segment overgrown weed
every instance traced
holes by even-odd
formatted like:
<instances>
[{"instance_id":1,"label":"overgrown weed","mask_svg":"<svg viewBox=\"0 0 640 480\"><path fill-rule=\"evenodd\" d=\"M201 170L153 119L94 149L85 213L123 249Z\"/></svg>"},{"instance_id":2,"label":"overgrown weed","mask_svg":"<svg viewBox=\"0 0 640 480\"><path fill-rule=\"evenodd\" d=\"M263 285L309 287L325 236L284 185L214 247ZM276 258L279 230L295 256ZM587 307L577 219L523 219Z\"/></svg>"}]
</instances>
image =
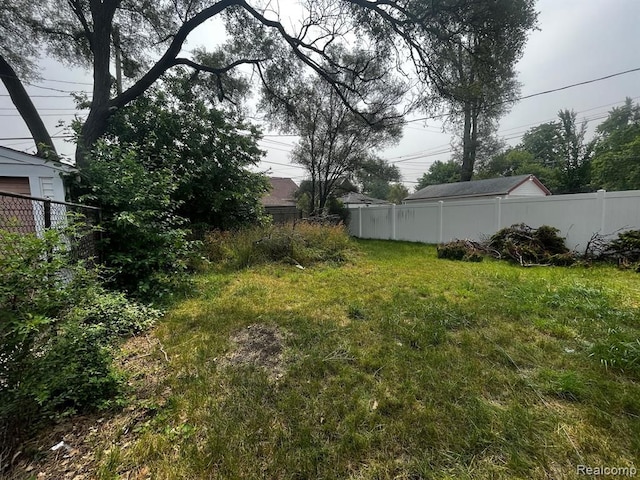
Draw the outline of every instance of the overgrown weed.
<instances>
[{"instance_id":1,"label":"overgrown weed","mask_svg":"<svg viewBox=\"0 0 640 480\"><path fill-rule=\"evenodd\" d=\"M598 344L625 344L639 335L638 316L639 293L632 282L635 274L600 265L588 269L551 267L526 269L489 259L481 263L458 263L436 259L436 247L398 242L356 241L360 254L354 261L338 266L330 263L303 270L270 263L232 272L217 270L205 273L197 280L205 294L177 305L157 330L171 360L171 398L130 449L120 451L118 472L124 475L128 464L144 465L155 478L576 478L577 464L633 466L640 453L640 387L628 363L601 361ZM282 376L274 384L267 367L220 363L233 353L238 333L252 325L268 325L288 333L282 340ZM112 471L112 459L105 458L105 470ZM634 349L628 348L618 355L627 358Z\"/></svg>"},{"instance_id":2,"label":"overgrown weed","mask_svg":"<svg viewBox=\"0 0 640 480\"><path fill-rule=\"evenodd\" d=\"M320 262L345 262L354 250L354 245L343 225L329 226L300 222L295 224L260 226L232 231L216 231L206 234L203 249L204 255L211 262L236 270L255 265L271 262L281 262L301 266L307 266Z\"/></svg>"}]
</instances>

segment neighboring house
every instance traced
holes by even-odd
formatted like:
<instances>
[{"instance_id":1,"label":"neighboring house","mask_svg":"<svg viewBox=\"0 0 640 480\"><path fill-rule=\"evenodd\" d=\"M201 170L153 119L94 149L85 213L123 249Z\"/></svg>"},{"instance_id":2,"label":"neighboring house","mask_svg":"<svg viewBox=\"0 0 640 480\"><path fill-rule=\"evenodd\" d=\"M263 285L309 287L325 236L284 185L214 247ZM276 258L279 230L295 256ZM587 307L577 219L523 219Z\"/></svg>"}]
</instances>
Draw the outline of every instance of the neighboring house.
<instances>
[{"instance_id":1,"label":"neighboring house","mask_svg":"<svg viewBox=\"0 0 640 480\"><path fill-rule=\"evenodd\" d=\"M284 223L301 218L301 212L297 207L297 203L295 198L295 194L298 189L298 185L290 178L274 177L269 177L271 188L270 192L262 198L262 205L264 206L266 213L272 216L274 223Z\"/></svg>"},{"instance_id":2,"label":"neighboring house","mask_svg":"<svg viewBox=\"0 0 640 480\"><path fill-rule=\"evenodd\" d=\"M418 203L442 201L480 199L499 197L505 198L522 197L534 197L551 195L550 191L533 175L521 175L515 176L455 183L432 185L424 188L405 198L403 203Z\"/></svg>"},{"instance_id":3,"label":"neighboring house","mask_svg":"<svg viewBox=\"0 0 640 480\"><path fill-rule=\"evenodd\" d=\"M389 201L374 198L360 193L355 192L351 192L339 198L345 207L352 208L356 208L362 205L387 205L391 203Z\"/></svg>"},{"instance_id":4,"label":"neighboring house","mask_svg":"<svg viewBox=\"0 0 640 480\"><path fill-rule=\"evenodd\" d=\"M36 156L4 147L0 147L0 192L7 192L41 198L46 198L62 202L65 202L65 190L62 175L76 171L74 167L53 161L48 161ZM37 203L27 200L0 195L0 224L7 225L11 222L19 222L21 231L36 231L44 226L44 214L41 203ZM63 205L54 205L52 209L64 209Z\"/></svg>"}]
</instances>

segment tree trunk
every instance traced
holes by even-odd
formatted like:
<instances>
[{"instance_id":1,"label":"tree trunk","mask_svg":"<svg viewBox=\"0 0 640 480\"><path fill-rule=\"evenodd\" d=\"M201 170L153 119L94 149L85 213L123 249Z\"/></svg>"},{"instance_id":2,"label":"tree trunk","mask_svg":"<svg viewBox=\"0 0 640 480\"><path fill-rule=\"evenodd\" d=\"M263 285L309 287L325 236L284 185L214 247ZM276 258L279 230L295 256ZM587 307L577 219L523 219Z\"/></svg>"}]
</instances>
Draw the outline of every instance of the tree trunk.
<instances>
[{"instance_id":1,"label":"tree trunk","mask_svg":"<svg viewBox=\"0 0 640 480\"><path fill-rule=\"evenodd\" d=\"M1 54L0 57L0 77L9 94L12 101L28 128L36 145L38 156L50 158L52 156L57 159L57 152L50 136L38 112L32 102L22 83L14 70Z\"/></svg>"},{"instance_id":2,"label":"tree trunk","mask_svg":"<svg viewBox=\"0 0 640 480\"><path fill-rule=\"evenodd\" d=\"M106 4L101 2L91 1L91 9L94 30L92 36L93 72L93 92L90 112L82 128L76 151L76 166L80 169L86 168L88 160L87 156L92 146L106 130L111 113L109 109L111 79L110 70L112 30L113 17L117 4Z\"/></svg>"},{"instance_id":3,"label":"tree trunk","mask_svg":"<svg viewBox=\"0 0 640 480\"><path fill-rule=\"evenodd\" d=\"M472 108L470 103L465 102L464 109L463 151L462 158L461 181L470 181L473 173L473 164L474 150L472 136Z\"/></svg>"},{"instance_id":4,"label":"tree trunk","mask_svg":"<svg viewBox=\"0 0 640 480\"><path fill-rule=\"evenodd\" d=\"M315 171L312 171L311 180L311 188L310 215L313 216L315 215L317 211L316 204L316 178Z\"/></svg>"}]
</instances>

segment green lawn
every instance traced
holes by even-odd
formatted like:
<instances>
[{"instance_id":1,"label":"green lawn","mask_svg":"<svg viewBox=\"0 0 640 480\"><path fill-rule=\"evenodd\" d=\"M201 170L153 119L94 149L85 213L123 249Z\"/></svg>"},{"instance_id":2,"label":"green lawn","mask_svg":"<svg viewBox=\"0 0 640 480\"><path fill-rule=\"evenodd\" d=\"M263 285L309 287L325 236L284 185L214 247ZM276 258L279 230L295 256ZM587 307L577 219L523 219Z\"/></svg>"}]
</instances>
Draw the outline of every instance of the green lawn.
<instances>
[{"instance_id":1,"label":"green lawn","mask_svg":"<svg viewBox=\"0 0 640 480\"><path fill-rule=\"evenodd\" d=\"M168 356L170 373L161 387L168 401L153 406L134 443L113 447L103 461L101 478L118 478L125 473L148 472L152 478L283 478L419 479L424 478L577 478L576 466L640 467L640 390L639 339L640 275L611 267L523 268L496 261L465 263L436 259L435 247L401 242L358 241L356 258L342 265L322 265L302 270L290 265L265 265L234 273L216 272L199 276L197 295L175 306L156 330ZM250 341L257 332L272 343L266 353ZM266 367L243 362L243 357Z\"/></svg>"}]
</instances>

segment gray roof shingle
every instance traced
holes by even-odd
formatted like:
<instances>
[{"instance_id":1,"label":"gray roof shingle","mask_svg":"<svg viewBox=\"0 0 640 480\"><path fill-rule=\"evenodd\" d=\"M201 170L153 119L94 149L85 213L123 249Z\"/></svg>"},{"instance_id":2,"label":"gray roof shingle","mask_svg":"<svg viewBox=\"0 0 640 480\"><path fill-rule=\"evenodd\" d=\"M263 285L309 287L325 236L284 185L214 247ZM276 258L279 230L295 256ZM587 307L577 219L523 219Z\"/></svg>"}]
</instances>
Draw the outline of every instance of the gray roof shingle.
<instances>
[{"instance_id":1,"label":"gray roof shingle","mask_svg":"<svg viewBox=\"0 0 640 480\"><path fill-rule=\"evenodd\" d=\"M483 196L492 196L507 195L514 189L527 180L532 177L543 190L547 190L533 175L522 175L481 180L434 185L428 186L406 197L404 200L414 200L433 199L470 197Z\"/></svg>"},{"instance_id":2,"label":"gray roof shingle","mask_svg":"<svg viewBox=\"0 0 640 480\"><path fill-rule=\"evenodd\" d=\"M349 204L363 204L361 205L370 204L389 204L390 202L383 200L374 198L360 193L355 192L351 192L341 197L342 203L346 205Z\"/></svg>"},{"instance_id":3,"label":"gray roof shingle","mask_svg":"<svg viewBox=\"0 0 640 480\"><path fill-rule=\"evenodd\" d=\"M295 192L298 190L298 186L291 178L273 177L268 177L271 184L271 191L262 198L262 203L265 207L270 206L296 206Z\"/></svg>"}]
</instances>

